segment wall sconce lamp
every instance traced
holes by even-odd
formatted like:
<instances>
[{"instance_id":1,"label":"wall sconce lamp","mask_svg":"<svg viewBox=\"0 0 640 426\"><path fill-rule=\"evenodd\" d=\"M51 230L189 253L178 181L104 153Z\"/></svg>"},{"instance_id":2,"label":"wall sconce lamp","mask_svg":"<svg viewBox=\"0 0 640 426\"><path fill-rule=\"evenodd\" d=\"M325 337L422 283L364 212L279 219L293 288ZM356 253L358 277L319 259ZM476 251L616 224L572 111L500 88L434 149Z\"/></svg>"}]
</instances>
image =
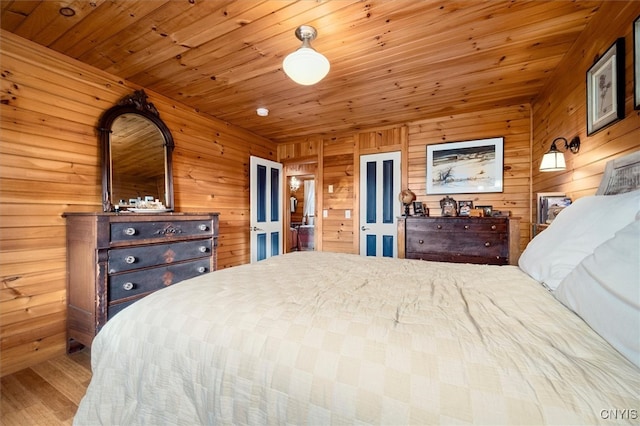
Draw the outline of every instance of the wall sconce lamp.
<instances>
[{"instance_id":1,"label":"wall sconce lamp","mask_svg":"<svg viewBox=\"0 0 640 426\"><path fill-rule=\"evenodd\" d=\"M302 85L312 85L317 83L325 77L328 73L330 68L330 64L327 58L311 47L310 42L316 38L317 32L313 26L303 25L296 29L295 34L298 39L302 41L302 46L297 50L287 55L283 62L283 68L285 73L295 82Z\"/></svg>"},{"instance_id":2,"label":"wall sconce lamp","mask_svg":"<svg viewBox=\"0 0 640 426\"><path fill-rule=\"evenodd\" d=\"M292 176L290 180L290 191L292 192L296 192L300 187L301 183L299 179L298 179L294 176Z\"/></svg>"},{"instance_id":3,"label":"wall sconce lamp","mask_svg":"<svg viewBox=\"0 0 640 426\"><path fill-rule=\"evenodd\" d=\"M565 137L559 137L553 140L552 144L548 152L543 155L539 171L544 172L561 171L566 169L566 165L564 153L558 150L556 143L558 141L564 141L564 149L569 151L575 154L579 152L580 144L580 140L578 136L575 136L569 143Z\"/></svg>"}]
</instances>

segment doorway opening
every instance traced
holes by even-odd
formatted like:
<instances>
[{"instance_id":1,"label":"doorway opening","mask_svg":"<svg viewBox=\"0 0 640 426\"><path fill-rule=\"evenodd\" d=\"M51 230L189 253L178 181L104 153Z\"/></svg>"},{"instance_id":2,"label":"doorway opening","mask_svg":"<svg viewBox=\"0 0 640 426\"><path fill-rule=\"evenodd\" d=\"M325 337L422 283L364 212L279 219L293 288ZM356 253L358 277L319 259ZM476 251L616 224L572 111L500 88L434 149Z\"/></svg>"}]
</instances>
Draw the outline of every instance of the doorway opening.
<instances>
[{"instance_id":1,"label":"doorway opening","mask_svg":"<svg viewBox=\"0 0 640 426\"><path fill-rule=\"evenodd\" d=\"M285 209L285 233L288 237L284 247L286 252L316 250L318 236L318 218L317 214L318 202L317 177L317 162L303 162L299 163L284 163L284 173L286 181L285 192L289 207Z\"/></svg>"},{"instance_id":2,"label":"doorway opening","mask_svg":"<svg viewBox=\"0 0 640 426\"><path fill-rule=\"evenodd\" d=\"M316 208L316 188L314 175L295 175L288 178L289 186L289 242L288 247L289 251L304 251L315 250Z\"/></svg>"}]
</instances>

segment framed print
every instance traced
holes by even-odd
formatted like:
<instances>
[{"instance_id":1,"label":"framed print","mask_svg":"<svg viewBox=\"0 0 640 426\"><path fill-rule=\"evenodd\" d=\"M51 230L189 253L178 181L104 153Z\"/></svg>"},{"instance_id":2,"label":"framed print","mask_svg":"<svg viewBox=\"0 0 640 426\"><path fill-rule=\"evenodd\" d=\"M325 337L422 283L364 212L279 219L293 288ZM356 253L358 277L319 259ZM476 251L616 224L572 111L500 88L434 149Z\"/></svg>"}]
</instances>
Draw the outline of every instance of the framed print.
<instances>
[{"instance_id":1,"label":"framed print","mask_svg":"<svg viewBox=\"0 0 640 426\"><path fill-rule=\"evenodd\" d=\"M634 109L640 109L640 16L638 16L633 24L634 56Z\"/></svg>"},{"instance_id":2,"label":"framed print","mask_svg":"<svg viewBox=\"0 0 640 426\"><path fill-rule=\"evenodd\" d=\"M457 202L452 198L448 196L440 200L441 211L441 215L445 217L457 216L457 206L458 208Z\"/></svg>"},{"instance_id":3,"label":"framed print","mask_svg":"<svg viewBox=\"0 0 640 426\"><path fill-rule=\"evenodd\" d=\"M414 215L419 216L424 216L425 214L423 203L419 201L413 201L413 207Z\"/></svg>"},{"instance_id":4,"label":"framed print","mask_svg":"<svg viewBox=\"0 0 640 426\"><path fill-rule=\"evenodd\" d=\"M490 205L477 205L475 208L483 211L483 216L486 217L491 217L492 215L492 206Z\"/></svg>"},{"instance_id":5,"label":"framed print","mask_svg":"<svg viewBox=\"0 0 640 426\"><path fill-rule=\"evenodd\" d=\"M624 38L620 38L587 70L587 135L591 135L618 120L624 118L624 69L625 65Z\"/></svg>"},{"instance_id":6,"label":"framed print","mask_svg":"<svg viewBox=\"0 0 640 426\"><path fill-rule=\"evenodd\" d=\"M459 216L469 216L471 211L472 208L473 210L473 201L469 200L470 201L464 200L466 201L459 201L458 204L458 210Z\"/></svg>"},{"instance_id":7,"label":"framed print","mask_svg":"<svg viewBox=\"0 0 640 426\"><path fill-rule=\"evenodd\" d=\"M482 193L503 192L503 170L504 166L503 153L504 138L499 136L494 138L473 140L431 145L427 145L426 184L426 194Z\"/></svg>"}]
</instances>

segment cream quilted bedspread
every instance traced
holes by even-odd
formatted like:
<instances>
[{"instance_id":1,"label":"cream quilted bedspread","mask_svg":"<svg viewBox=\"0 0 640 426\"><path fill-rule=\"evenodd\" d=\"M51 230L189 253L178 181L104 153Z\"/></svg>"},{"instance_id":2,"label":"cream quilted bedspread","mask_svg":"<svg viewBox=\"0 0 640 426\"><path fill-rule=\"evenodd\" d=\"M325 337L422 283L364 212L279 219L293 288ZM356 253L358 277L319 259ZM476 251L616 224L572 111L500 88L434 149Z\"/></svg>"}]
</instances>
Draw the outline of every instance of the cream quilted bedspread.
<instances>
[{"instance_id":1,"label":"cream quilted bedspread","mask_svg":"<svg viewBox=\"0 0 640 426\"><path fill-rule=\"evenodd\" d=\"M97 336L92 351L93 378L75 419L77 425L103 424L107 425L286 424L394 424L618 424L626 419L637 425L640 406L640 371L517 267L450 264L407 260L364 258L360 256L319 252L299 252L269 259L258 264L230 268L176 284L147 297L118 314Z\"/></svg>"}]
</instances>

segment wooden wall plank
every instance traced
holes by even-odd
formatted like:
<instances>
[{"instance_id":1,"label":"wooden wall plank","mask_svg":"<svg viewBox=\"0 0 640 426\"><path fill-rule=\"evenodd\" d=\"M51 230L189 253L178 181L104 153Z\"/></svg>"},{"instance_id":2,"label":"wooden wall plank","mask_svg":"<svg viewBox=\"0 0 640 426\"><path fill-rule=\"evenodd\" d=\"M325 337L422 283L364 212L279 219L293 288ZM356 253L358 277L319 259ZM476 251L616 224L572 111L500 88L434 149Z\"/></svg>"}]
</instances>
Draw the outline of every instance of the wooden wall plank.
<instances>
[{"instance_id":1,"label":"wooden wall plank","mask_svg":"<svg viewBox=\"0 0 640 426\"><path fill-rule=\"evenodd\" d=\"M95 128L103 111L138 88L112 75L85 65L3 31L2 58L0 120L0 253L0 374L4 375L62 353L66 346L64 329L66 318L66 252L64 211L101 211L101 169L100 148ZM177 211L220 211L219 268L248 263L249 244L248 233L249 216L248 194L248 166L250 154L276 159L276 145L266 139L203 114L155 93L146 92L171 130L176 147L174 151L174 184Z\"/></svg>"},{"instance_id":2,"label":"wooden wall plank","mask_svg":"<svg viewBox=\"0 0 640 426\"><path fill-rule=\"evenodd\" d=\"M532 105L533 117L533 148L532 152L533 172L532 203L539 192L564 192L573 199L595 194L601 180L606 162L640 149L640 110L633 110L633 54L632 21L640 15L640 2L604 2L599 12L598 19L592 20L555 71L552 77ZM586 135L586 73L598 56L603 54L618 37L624 37L626 46L625 65L625 118L590 136ZM567 170L560 172L542 173L538 170L542 156L549 148L553 139L561 136L570 140L575 136L580 136L581 145L579 154L566 153Z\"/></svg>"}]
</instances>

